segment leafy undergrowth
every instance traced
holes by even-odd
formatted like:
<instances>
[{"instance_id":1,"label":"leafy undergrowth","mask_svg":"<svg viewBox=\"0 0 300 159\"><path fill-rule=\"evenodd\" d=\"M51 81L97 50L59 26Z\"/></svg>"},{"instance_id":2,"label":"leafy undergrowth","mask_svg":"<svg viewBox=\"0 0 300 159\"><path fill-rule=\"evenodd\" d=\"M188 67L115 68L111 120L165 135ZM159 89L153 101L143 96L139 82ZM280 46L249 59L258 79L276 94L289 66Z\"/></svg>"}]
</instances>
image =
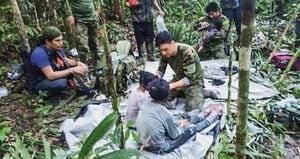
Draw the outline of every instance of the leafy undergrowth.
<instances>
[{"instance_id":1,"label":"leafy undergrowth","mask_svg":"<svg viewBox=\"0 0 300 159\"><path fill-rule=\"evenodd\" d=\"M60 104L54 107L50 105L44 104L43 105L42 94L38 95L33 95L21 89L16 89L16 86L9 94L8 96L0 99L0 152L0 156L9 153L13 156L12 154L13 150L16 145L16 135L20 136L21 141L25 144L28 150L36 153L36 158L43 158L45 157L43 153L39 153L44 149L42 140L42 136L45 136L47 141L48 141L53 149L57 149L61 148L66 149L66 145L59 131L59 127L62 122L63 121L68 118L72 118L76 116L80 109L87 101L87 96L76 96L76 92L67 93L63 95L60 100Z\"/></svg>"}]
</instances>

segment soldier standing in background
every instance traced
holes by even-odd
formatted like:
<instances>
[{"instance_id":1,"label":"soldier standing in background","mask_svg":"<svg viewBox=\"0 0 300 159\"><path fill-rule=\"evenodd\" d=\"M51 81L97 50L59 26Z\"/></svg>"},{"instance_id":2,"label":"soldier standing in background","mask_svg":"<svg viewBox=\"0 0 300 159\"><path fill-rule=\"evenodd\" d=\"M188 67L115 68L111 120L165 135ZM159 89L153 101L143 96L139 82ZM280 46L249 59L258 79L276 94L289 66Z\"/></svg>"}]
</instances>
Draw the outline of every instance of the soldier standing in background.
<instances>
[{"instance_id":1,"label":"soldier standing in background","mask_svg":"<svg viewBox=\"0 0 300 159\"><path fill-rule=\"evenodd\" d=\"M158 12L159 12L160 16L164 16L165 13L162 11L157 1L158 0L138 0L137 3L132 3L128 0L126 2L126 7L130 8L131 11L134 30L135 38L136 38L137 46L139 54L139 59L143 59L143 47L144 43L146 44L147 58L148 61L154 61L153 45L154 33L153 22L152 7L153 5Z\"/></svg>"},{"instance_id":2,"label":"soldier standing in background","mask_svg":"<svg viewBox=\"0 0 300 159\"><path fill-rule=\"evenodd\" d=\"M221 1L220 5L222 10L222 14L226 16L227 17L229 21L234 21L236 27L236 31L238 35L238 40L241 32L241 13L240 4L240 0L221 0Z\"/></svg>"},{"instance_id":3,"label":"soldier standing in background","mask_svg":"<svg viewBox=\"0 0 300 159\"><path fill-rule=\"evenodd\" d=\"M97 37L98 15L98 11L100 10L95 8L99 5L95 5L93 0L66 0L66 4L68 9L68 15L69 13L68 21L73 29L75 25L75 31L78 41L79 52L80 60L86 63L87 59L87 53L91 51L91 58L92 66L97 67L98 61L99 59L97 45ZM102 55L101 58L102 60Z\"/></svg>"}]
</instances>

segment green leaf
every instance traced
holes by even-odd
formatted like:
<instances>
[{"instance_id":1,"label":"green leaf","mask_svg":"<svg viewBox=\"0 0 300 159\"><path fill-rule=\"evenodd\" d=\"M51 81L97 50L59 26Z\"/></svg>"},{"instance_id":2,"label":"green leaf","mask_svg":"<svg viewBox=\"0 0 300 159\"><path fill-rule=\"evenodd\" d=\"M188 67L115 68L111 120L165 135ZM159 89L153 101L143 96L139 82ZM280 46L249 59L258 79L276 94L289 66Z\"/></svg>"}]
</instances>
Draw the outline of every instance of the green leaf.
<instances>
[{"instance_id":1,"label":"green leaf","mask_svg":"<svg viewBox=\"0 0 300 159\"><path fill-rule=\"evenodd\" d=\"M133 131L131 131L132 136L136 143L139 144L140 142L138 135Z\"/></svg>"},{"instance_id":2,"label":"green leaf","mask_svg":"<svg viewBox=\"0 0 300 159\"><path fill-rule=\"evenodd\" d=\"M129 159L131 157L135 156L139 157L141 155L139 151L138 150L128 149L124 149L120 150L114 151L113 152L103 155L97 158L100 159Z\"/></svg>"},{"instance_id":3,"label":"green leaf","mask_svg":"<svg viewBox=\"0 0 300 159\"><path fill-rule=\"evenodd\" d=\"M43 135L42 137L43 143L45 154L45 158L47 159L51 159L51 151L50 144Z\"/></svg>"},{"instance_id":4,"label":"green leaf","mask_svg":"<svg viewBox=\"0 0 300 159\"><path fill-rule=\"evenodd\" d=\"M124 140L127 141L130 135L130 129L127 129L125 133Z\"/></svg>"},{"instance_id":5,"label":"green leaf","mask_svg":"<svg viewBox=\"0 0 300 159\"><path fill-rule=\"evenodd\" d=\"M0 25L0 33L4 33L5 31L4 27Z\"/></svg>"},{"instance_id":6,"label":"green leaf","mask_svg":"<svg viewBox=\"0 0 300 159\"><path fill-rule=\"evenodd\" d=\"M135 121L134 120L130 120L128 121L126 126L128 127L132 127L135 123Z\"/></svg>"},{"instance_id":7,"label":"green leaf","mask_svg":"<svg viewBox=\"0 0 300 159\"><path fill-rule=\"evenodd\" d=\"M92 132L86 140L83 145L79 154L79 157L77 158L81 159L85 158L90 151L93 147L96 142L105 136L106 133L112 128L114 124L117 120L118 118L118 114L117 112L113 112L104 118L101 122Z\"/></svg>"},{"instance_id":8,"label":"green leaf","mask_svg":"<svg viewBox=\"0 0 300 159\"><path fill-rule=\"evenodd\" d=\"M26 27L25 29L27 34L31 37L34 37L34 33L32 29L30 27Z\"/></svg>"},{"instance_id":9,"label":"green leaf","mask_svg":"<svg viewBox=\"0 0 300 159\"><path fill-rule=\"evenodd\" d=\"M26 148L25 146L21 141L18 135L16 133L16 151L19 151L21 154L23 159L31 159L31 156L29 152Z\"/></svg>"}]
</instances>

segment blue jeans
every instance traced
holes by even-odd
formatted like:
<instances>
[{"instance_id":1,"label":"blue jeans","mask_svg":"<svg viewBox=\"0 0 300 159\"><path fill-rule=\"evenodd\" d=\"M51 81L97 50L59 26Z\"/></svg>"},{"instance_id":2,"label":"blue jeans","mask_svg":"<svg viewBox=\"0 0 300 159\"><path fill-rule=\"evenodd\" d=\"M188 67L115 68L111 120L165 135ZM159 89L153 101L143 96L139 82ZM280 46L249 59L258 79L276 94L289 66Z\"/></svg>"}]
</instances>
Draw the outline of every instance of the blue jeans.
<instances>
[{"instance_id":1,"label":"blue jeans","mask_svg":"<svg viewBox=\"0 0 300 159\"><path fill-rule=\"evenodd\" d=\"M169 153L173 151L177 148L184 144L185 143L198 132L199 132L210 125L210 124L207 120L203 120L195 124L195 126L191 126L191 127L184 128L183 133L178 136L178 137L174 139L170 139L166 142L169 142L169 147L163 148L159 148L154 152L162 155L168 153ZM200 118L198 121L201 120Z\"/></svg>"},{"instance_id":2,"label":"blue jeans","mask_svg":"<svg viewBox=\"0 0 300 159\"><path fill-rule=\"evenodd\" d=\"M34 91L39 92L37 91L42 91L57 92L65 90L67 87L67 79L63 78L55 80L51 80L45 79L37 83L34 87Z\"/></svg>"}]
</instances>

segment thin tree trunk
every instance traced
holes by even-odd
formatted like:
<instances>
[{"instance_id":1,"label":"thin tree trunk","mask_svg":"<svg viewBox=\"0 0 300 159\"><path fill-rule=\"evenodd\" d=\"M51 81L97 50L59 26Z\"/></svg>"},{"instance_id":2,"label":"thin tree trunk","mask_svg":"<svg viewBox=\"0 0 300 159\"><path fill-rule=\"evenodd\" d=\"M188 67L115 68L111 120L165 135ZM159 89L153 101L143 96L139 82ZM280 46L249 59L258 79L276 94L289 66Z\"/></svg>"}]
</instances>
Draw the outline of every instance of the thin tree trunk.
<instances>
[{"instance_id":1,"label":"thin tree trunk","mask_svg":"<svg viewBox=\"0 0 300 159\"><path fill-rule=\"evenodd\" d=\"M116 88L116 80L114 75L112 61L111 54L109 49L109 45L106 27L106 20L103 14L101 14L100 17L101 18L103 22L102 27L100 32L104 49L106 61L106 64L108 73L106 74L107 76L107 80L109 85L109 89L112 100L112 104L113 110L117 112L119 117L119 118L116 124L117 128L119 125L120 131L120 146L119 144L120 149L124 149L125 147L124 129L123 126L121 118L121 115L119 111L119 104L120 104L117 93ZM100 13L104 13L102 11L102 5L103 4L99 3Z\"/></svg>"},{"instance_id":2,"label":"thin tree trunk","mask_svg":"<svg viewBox=\"0 0 300 159\"><path fill-rule=\"evenodd\" d=\"M227 106L227 117L230 117L231 115L231 94L232 78L232 61L233 59L232 52L230 52L229 59L229 67L228 65L229 73L228 87L228 91Z\"/></svg>"},{"instance_id":3,"label":"thin tree trunk","mask_svg":"<svg viewBox=\"0 0 300 159\"><path fill-rule=\"evenodd\" d=\"M247 130L248 105L249 83L249 72L251 61L251 45L255 27L255 0L241 0L242 18L242 22L241 41L240 46L241 46L239 54L239 77L238 100L238 104L237 121L236 144L235 143L236 157L238 159L244 159L246 150Z\"/></svg>"},{"instance_id":4,"label":"thin tree trunk","mask_svg":"<svg viewBox=\"0 0 300 159\"><path fill-rule=\"evenodd\" d=\"M122 21L121 9L120 4L120 0L114 0L114 12L117 20Z\"/></svg>"},{"instance_id":5,"label":"thin tree trunk","mask_svg":"<svg viewBox=\"0 0 300 159\"><path fill-rule=\"evenodd\" d=\"M20 40L21 38L21 44L24 49L29 52L30 48L29 39L28 41L27 35L25 29L25 25L22 18L20 10L18 4L16 0L10 0L11 3L14 9L14 16L16 19L17 26L19 30Z\"/></svg>"}]
</instances>

